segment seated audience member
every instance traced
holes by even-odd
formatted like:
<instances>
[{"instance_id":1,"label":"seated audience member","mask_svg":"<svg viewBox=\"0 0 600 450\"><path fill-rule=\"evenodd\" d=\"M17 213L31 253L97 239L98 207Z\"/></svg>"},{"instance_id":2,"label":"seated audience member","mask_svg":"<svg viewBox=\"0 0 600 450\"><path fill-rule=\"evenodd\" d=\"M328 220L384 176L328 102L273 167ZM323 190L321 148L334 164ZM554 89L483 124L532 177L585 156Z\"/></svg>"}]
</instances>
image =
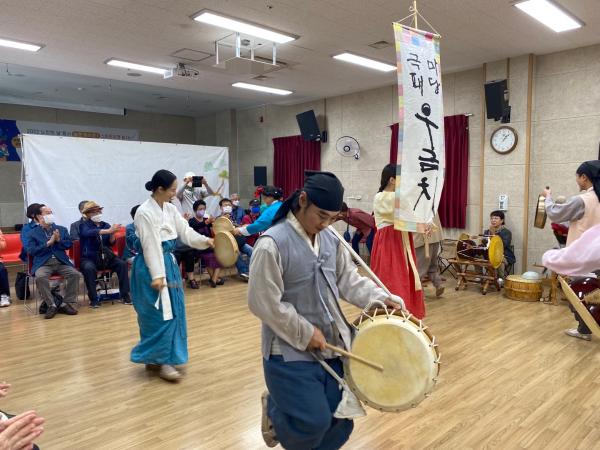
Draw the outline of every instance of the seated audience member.
<instances>
[{"instance_id":1,"label":"seated audience member","mask_svg":"<svg viewBox=\"0 0 600 450\"><path fill-rule=\"evenodd\" d=\"M6 241L3 234L0 229L0 307L6 307L10 306L10 289L8 277L8 272L4 265L2 264L1 253L7 246Z\"/></svg>"},{"instance_id":2,"label":"seated audience member","mask_svg":"<svg viewBox=\"0 0 600 450\"><path fill-rule=\"evenodd\" d=\"M80 218L75 222L71 224L70 229L70 236L72 241L78 240L80 239L79 235L79 231L80 225L84 222L85 218L83 215L83 211L84 205L89 201L87 200L83 200L85 201L81 201L78 205L78 209L80 214Z\"/></svg>"},{"instance_id":3,"label":"seated audience member","mask_svg":"<svg viewBox=\"0 0 600 450\"><path fill-rule=\"evenodd\" d=\"M376 230L376 229L374 216L358 208L349 208L344 201L339 217L338 215L339 220L342 220L352 227L356 228L352 241L352 247L357 254L359 254L359 243L365 241L370 255Z\"/></svg>"},{"instance_id":4,"label":"seated audience member","mask_svg":"<svg viewBox=\"0 0 600 450\"><path fill-rule=\"evenodd\" d=\"M123 254L122 258L129 263L133 263L133 258L137 255L137 251L135 248L135 242L136 232L134 223L132 222L125 226L126 232L126 245ZM140 205L136 205L131 209L130 214L133 220L135 218L135 214L137 210Z\"/></svg>"},{"instance_id":5,"label":"seated audience member","mask_svg":"<svg viewBox=\"0 0 600 450\"><path fill-rule=\"evenodd\" d=\"M245 281L249 281L249 262L252 255L252 247L246 244L246 237L234 232L234 236L238 245L240 254L236 263L236 268L240 277ZM221 215L218 217L226 217L231 220L234 225L238 225L233 220L232 216L233 206L231 200L227 198L223 198L219 203L221 210ZM248 259L247 262L243 255L246 255ZM236 228L237 231L240 228Z\"/></svg>"},{"instance_id":6,"label":"seated audience member","mask_svg":"<svg viewBox=\"0 0 600 450\"><path fill-rule=\"evenodd\" d=\"M240 205L240 199L239 194L233 193L230 197L232 204L232 212L231 214L232 218L232 222L237 225L240 225L245 214L243 209Z\"/></svg>"},{"instance_id":7,"label":"seated audience member","mask_svg":"<svg viewBox=\"0 0 600 450\"><path fill-rule=\"evenodd\" d=\"M190 218L193 217L193 205L195 201L202 200L210 195L214 195L214 191L208 184L206 178L202 178L202 187L193 187L192 182L195 175L193 172L188 172L184 175L183 182L177 187L176 196L181 203L183 213L184 217Z\"/></svg>"},{"instance_id":8,"label":"seated audience member","mask_svg":"<svg viewBox=\"0 0 600 450\"><path fill-rule=\"evenodd\" d=\"M66 252L72 246L72 242L65 227L54 224L54 217L50 208L46 206L39 206L33 213L34 219L38 225L29 232L27 240L28 242L27 253L33 258L31 272L35 274L36 285L41 299L48 306L45 315L45 319L52 319L58 311L71 315L77 314L76 310L69 305L77 300L77 288L81 274L73 266ZM64 301L59 309L55 304L50 285L50 279L51 275L59 275L63 277L66 283Z\"/></svg>"},{"instance_id":9,"label":"seated audience member","mask_svg":"<svg viewBox=\"0 0 600 450\"><path fill-rule=\"evenodd\" d=\"M241 223L243 227L251 224L255 222L258 218L260 214L260 202L258 199L254 199L249 202L250 209L246 211L246 213L243 218ZM251 235L246 238L246 243L252 247L253 247L260 234L256 233L256 234Z\"/></svg>"},{"instance_id":10,"label":"seated audience member","mask_svg":"<svg viewBox=\"0 0 600 450\"><path fill-rule=\"evenodd\" d=\"M198 233L210 238L212 238L212 227L210 218L206 212L206 204L203 200L199 200L194 203L193 208L196 216L189 220L189 225ZM200 250L197 250L196 253L200 258L202 265L207 268L210 277L209 282L212 288L216 288L216 286L224 284L224 279L220 277L221 266L217 260L213 249Z\"/></svg>"},{"instance_id":11,"label":"seated audience member","mask_svg":"<svg viewBox=\"0 0 600 450\"><path fill-rule=\"evenodd\" d=\"M33 440L40 436L44 430L42 426L45 420L34 411L29 411L16 415L9 414L0 410L0 449L5 450L39 450L38 446L33 444ZM0 382L0 398L6 397L11 386L5 382Z\"/></svg>"},{"instance_id":12,"label":"seated audience member","mask_svg":"<svg viewBox=\"0 0 600 450\"><path fill-rule=\"evenodd\" d=\"M249 225L237 228L233 231L235 235L248 236L266 231L272 224L273 218L274 218L282 203L281 199L283 196L283 191L279 188L272 186L267 186L262 190L262 195L266 208L260 212L260 217L253 223Z\"/></svg>"},{"instance_id":13,"label":"seated audience member","mask_svg":"<svg viewBox=\"0 0 600 450\"><path fill-rule=\"evenodd\" d=\"M22 246L21 252L19 256L22 261L26 263L28 262L27 252L28 242L28 236L31 230L39 225L35 222L34 217L35 212L40 207L46 206L38 203L33 203L28 206L26 212L26 216L29 220L29 222L25 223L20 233L20 238Z\"/></svg>"},{"instance_id":14,"label":"seated audience member","mask_svg":"<svg viewBox=\"0 0 600 450\"><path fill-rule=\"evenodd\" d=\"M115 234L120 228L119 224L110 225L102 220L102 212L103 208L93 201L85 203L83 213L86 219L80 226L81 270L86 286L91 308L101 307L96 290L97 274L98 270L111 270L112 273L116 273L119 281L119 290L123 304L131 304L129 280L127 263L115 255L111 248L116 240Z\"/></svg>"},{"instance_id":15,"label":"seated audience member","mask_svg":"<svg viewBox=\"0 0 600 450\"><path fill-rule=\"evenodd\" d=\"M483 234L486 236L492 236L497 235L502 239L504 250L504 260L503 264L497 271L499 279L504 279L507 274L505 274L505 266L509 264L514 264L516 260L513 250L511 248L512 234L510 230L505 227L505 215L503 211L495 210L490 215L490 224L489 229L485 230Z\"/></svg>"}]
</instances>

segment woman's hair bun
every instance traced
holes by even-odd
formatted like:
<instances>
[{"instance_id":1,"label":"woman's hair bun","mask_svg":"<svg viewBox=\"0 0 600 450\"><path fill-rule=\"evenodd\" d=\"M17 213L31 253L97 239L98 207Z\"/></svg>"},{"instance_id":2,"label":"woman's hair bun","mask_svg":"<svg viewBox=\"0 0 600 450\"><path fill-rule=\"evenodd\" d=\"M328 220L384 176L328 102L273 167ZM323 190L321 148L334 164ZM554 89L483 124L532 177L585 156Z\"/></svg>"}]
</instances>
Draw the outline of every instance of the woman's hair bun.
<instances>
[{"instance_id":1,"label":"woman's hair bun","mask_svg":"<svg viewBox=\"0 0 600 450\"><path fill-rule=\"evenodd\" d=\"M149 181L145 183L145 189L148 191L152 191L154 190L154 186L152 181Z\"/></svg>"}]
</instances>

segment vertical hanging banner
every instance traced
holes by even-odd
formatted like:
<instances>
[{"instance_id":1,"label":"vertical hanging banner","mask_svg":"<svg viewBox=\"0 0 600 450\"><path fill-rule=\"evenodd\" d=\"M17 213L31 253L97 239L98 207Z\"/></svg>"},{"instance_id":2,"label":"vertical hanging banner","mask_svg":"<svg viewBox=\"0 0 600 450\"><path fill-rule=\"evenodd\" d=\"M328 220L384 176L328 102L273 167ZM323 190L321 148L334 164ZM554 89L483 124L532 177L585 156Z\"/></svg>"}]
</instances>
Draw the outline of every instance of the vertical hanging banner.
<instances>
[{"instance_id":1,"label":"vertical hanging banner","mask_svg":"<svg viewBox=\"0 0 600 450\"><path fill-rule=\"evenodd\" d=\"M444 123L439 45L441 40L438 35L411 28L398 23L394 23L397 63L399 107L398 160L396 184L395 229L416 232L423 232L427 224L431 223L438 207L443 187L445 155L444 144Z\"/></svg>"}]
</instances>

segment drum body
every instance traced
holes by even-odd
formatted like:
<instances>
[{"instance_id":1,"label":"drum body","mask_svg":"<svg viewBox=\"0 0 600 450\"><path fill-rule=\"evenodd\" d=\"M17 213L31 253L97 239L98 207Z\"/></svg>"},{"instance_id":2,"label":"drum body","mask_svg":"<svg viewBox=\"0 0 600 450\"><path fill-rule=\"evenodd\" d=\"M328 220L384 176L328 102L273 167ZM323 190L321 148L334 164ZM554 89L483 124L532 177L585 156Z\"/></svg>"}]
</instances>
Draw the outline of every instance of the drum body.
<instances>
[{"instance_id":1,"label":"drum body","mask_svg":"<svg viewBox=\"0 0 600 450\"><path fill-rule=\"evenodd\" d=\"M536 205L535 215L534 222L534 227L544 229L547 217L545 206L545 198L542 194L538 197L538 201Z\"/></svg>"},{"instance_id":2,"label":"drum body","mask_svg":"<svg viewBox=\"0 0 600 450\"><path fill-rule=\"evenodd\" d=\"M217 232L214 239L215 248L214 249L215 255L220 265L224 268L233 266L236 262L239 256L239 250L237 242L231 233L226 231L224 232Z\"/></svg>"},{"instance_id":3,"label":"drum body","mask_svg":"<svg viewBox=\"0 0 600 450\"><path fill-rule=\"evenodd\" d=\"M494 268L498 268L502 263L504 256L504 250L502 241L499 236L491 236L485 238L485 242L479 245L474 241L469 239L458 240L456 250L457 258L474 261L489 261Z\"/></svg>"},{"instance_id":4,"label":"drum body","mask_svg":"<svg viewBox=\"0 0 600 450\"><path fill-rule=\"evenodd\" d=\"M569 285L588 310L596 322L600 325L600 280L593 278L584 278L573 281Z\"/></svg>"},{"instance_id":5,"label":"drum body","mask_svg":"<svg viewBox=\"0 0 600 450\"><path fill-rule=\"evenodd\" d=\"M234 229L235 228L233 224L229 218L222 216L215 219L215 220L212 226L215 235L220 232L229 232L231 233Z\"/></svg>"},{"instance_id":6,"label":"drum body","mask_svg":"<svg viewBox=\"0 0 600 450\"><path fill-rule=\"evenodd\" d=\"M383 411L398 412L415 406L428 396L437 381L439 370L439 356L435 339L423 323L406 312L398 310L392 311L382 307L362 314L353 324L356 331L352 346L352 352L383 366L384 370L380 371L348 357L344 362L345 377L351 389L361 401L373 408Z\"/></svg>"},{"instance_id":7,"label":"drum body","mask_svg":"<svg viewBox=\"0 0 600 450\"><path fill-rule=\"evenodd\" d=\"M505 279L504 292L504 296L512 300L528 302L538 302L542 296L543 290L541 280L530 280L518 275L510 275Z\"/></svg>"}]
</instances>

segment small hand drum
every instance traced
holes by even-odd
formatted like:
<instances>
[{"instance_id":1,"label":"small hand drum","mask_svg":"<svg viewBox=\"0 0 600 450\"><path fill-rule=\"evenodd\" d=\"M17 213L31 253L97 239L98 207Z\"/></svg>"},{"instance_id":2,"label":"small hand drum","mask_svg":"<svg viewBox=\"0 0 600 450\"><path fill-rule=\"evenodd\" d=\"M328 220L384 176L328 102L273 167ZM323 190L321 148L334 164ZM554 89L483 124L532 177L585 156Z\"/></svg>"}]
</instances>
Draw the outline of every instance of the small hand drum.
<instances>
[{"instance_id":1,"label":"small hand drum","mask_svg":"<svg viewBox=\"0 0 600 450\"><path fill-rule=\"evenodd\" d=\"M213 224L212 227L214 231L215 235L220 232L229 232L231 233L234 229L235 228L233 224L229 218L222 216L216 219Z\"/></svg>"},{"instance_id":2,"label":"small hand drum","mask_svg":"<svg viewBox=\"0 0 600 450\"><path fill-rule=\"evenodd\" d=\"M217 232L214 239L214 243L215 245L214 250L216 258L221 266L225 268L233 266L236 262L239 256L239 249L236 241L232 234L228 232Z\"/></svg>"},{"instance_id":3,"label":"small hand drum","mask_svg":"<svg viewBox=\"0 0 600 450\"><path fill-rule=\"evenodd\" d=\"M437 381L439 370L440 358L434 338L423 323L404 310L389 310L385 307L379 307L369 312L363 311L360 317L353 323L356 333L352 346L352 352L382 366L382 372L358 361L349 358L344 361L345 378L355 395L367 405L381 411L398 412L415 406L429 395Z\"/></svg>"}]
</instances>

